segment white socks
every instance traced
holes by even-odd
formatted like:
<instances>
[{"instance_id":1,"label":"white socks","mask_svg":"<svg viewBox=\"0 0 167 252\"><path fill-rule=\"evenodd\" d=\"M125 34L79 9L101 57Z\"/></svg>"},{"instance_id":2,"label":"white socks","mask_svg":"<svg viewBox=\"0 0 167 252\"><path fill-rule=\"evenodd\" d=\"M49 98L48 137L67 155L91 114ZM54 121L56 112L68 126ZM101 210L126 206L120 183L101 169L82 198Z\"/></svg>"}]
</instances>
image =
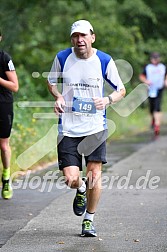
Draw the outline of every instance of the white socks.
<instances>
[{"instance_id":1,"label":"white socks","mask_svg":"<svg viewBox=\"0 0 167 252\"><path fill-rule=\"evenodd\" d=\"M84 181L83 181L82 185L78 188L79 192L84 193L86 190L86 185Z\"/></svg>"},{"instance_id":2,"label":"white socks","mask_svg":"<svg viewBox=\"0 0 167 252\"><path fill-rule=\"evenodd\" d=\"M84 221L86 219L91 221L92 222L93 222L94 214L96 213L90 213L86 211L84 218Z\"/></svg>"}]
</instances>

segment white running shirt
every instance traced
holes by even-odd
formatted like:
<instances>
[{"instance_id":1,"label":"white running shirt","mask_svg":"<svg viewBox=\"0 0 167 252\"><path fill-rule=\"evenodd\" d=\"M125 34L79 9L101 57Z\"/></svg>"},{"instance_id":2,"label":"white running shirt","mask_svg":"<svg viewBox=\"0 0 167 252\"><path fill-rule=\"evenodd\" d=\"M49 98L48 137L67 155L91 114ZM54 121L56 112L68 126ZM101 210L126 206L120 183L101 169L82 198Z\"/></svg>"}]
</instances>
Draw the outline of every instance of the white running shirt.
<instances>
[{"instance_id":1,"label":"white running shirt","mask_svg":"<svg viewBox=\"0 0 167 252\"><path fill-rule=\"evenodd\" d=\"M52 85L62 86L62 94L66 102L65 113L62 113L59 119L59 133L65 136L74 137L78 137L90 135L101 131L107 129L106 118L106 110L97 110L94 105L92 97L104 97L104 91L105 81L107 81L114 90L120 91L124 86L120 78L115 64L111 56L101 51L94 49L94 54L90 58L86 59L81 59L77 58L72 47L68 49L61 51L57 54L55 58L50 72L48 76L48 82ZM62 78L60 85L59 83L58 78Z\"/></svg>"},{"instance_id":2,"label":"white running shirt","mask_svg":"<svg viewBox=\"0 0 167 252\"><path fill-rule=\"evenodd\" d=\"M151 64L146 65L143 71L143 73L146 77L151 83L149 87L149 97L153 98L157 97L158 93L158 90L163 88L164 84L165 76L167 72L166 67L164 64L160 63L156 65L149 63Z\"/></svg>"}]
</instances>

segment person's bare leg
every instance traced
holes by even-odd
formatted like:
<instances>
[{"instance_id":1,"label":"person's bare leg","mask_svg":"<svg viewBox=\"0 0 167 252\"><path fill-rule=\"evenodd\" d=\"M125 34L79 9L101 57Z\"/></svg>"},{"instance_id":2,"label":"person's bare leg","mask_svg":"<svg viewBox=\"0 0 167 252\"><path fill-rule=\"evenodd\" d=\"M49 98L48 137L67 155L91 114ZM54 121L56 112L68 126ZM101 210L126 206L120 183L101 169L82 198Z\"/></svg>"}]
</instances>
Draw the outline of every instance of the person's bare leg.
<instances>
[{"instance_id":1,"label":"person's bare leg","mask_svg":"<svg viewBox=\"0 0 167 252\"><path fill-rule=\"evenodd\" d=\"M11 155L11 149L9 143L9 138L2 139L1 137L0 141L1 157L2 162L4 170L5 169L6 169L10 167Z\"/></svg>"},{"instance_id":2,"label":"person's bare leg","mask_svg":"<svg viewBox=\"0 0 167 252\"><path fill-rule=\"evenodd\" d=\"M93 213L95 212L100 198L101 192L101 173L102 163L100 162L89 162L87 166L88 185L87 190L87 210L89 213Z\"/></svg>"},{"instance_id":3,"label":"person's bare leg","mask_svg":"<svg viewBox=\"0 0 167 252\"><path fill-rule=\"evenodd\" d=\"M10 184L10 169L11 153L11 149L9 143L9 138L2 139L1 137L0 141L1 157L1 158L3 166L2 179L2 185L3 183L2 192L2 196L4 199L8 199L12 198L13 194L13 192L12 188Z\"/></svg>"},{"instance_id":4,"label":"person's bare leg","mask_svg":"<svg viewBox=\"0 0 167 252\"><path fill-rule=\"evenodd\" d=\"M155 124L156 125L160 127L162 118L162 112L154 112L154 116Z\"/></svg>"},{"instance_id":5,"label":"person's bare leg","mask_svg":"<svg viewBox=\"0 0 167 252\"><path fill-rule=\"evenodd\" d=\"M160 112L154 112L154 120L155 118L154 131L155 135L159 135L160 131L161 122L162 118L162 113Z\"/></svg>"},{"instance_id":6,"label":"person's bare leg","mask_svg":"<svg viewBox=\"0 0 167 252\"><path fill-rule=\"evenodd\" d=\"M65 177L65 183L71 188L76 188L76 189L80 187L82 184L82 179L80 178L80 174L79 167L75 166L69 166L64 168L63 169L63 174Z\"/></svg>"},{"instance_id":7,"label":"person's bare leg","mask_svg":"<svg viewBox=\"0 0 167 252\"><path fill-rule=\"evenodd\" d=\"M100 162L93 162L93 161L88 163L87 168L87 206L86 211L82 225L82 232L81 236L87 236L96 237L97 235L93 223L94 215L97 208L98 203L100 198L101 192L101 173L102 163Z\"/></svg>"},{"instance_id":8,"label":"person's bare leg","mask_svg":"<svg viewBox=\"0 0 167 252\"><path fill-rule=\"evenodd\" d=\"M79 167L75 166L68 166L70 167L66 167L63 169L63 173L65 177L65 181L68 186L73 189L77 189L75 199L74 197L73 206L73 210L75 215L80 216L85 212L86 208L86 201L87 203L86 194L86 185L85 183L80 176L80 172Z\"/></svg>"}]
</instances>

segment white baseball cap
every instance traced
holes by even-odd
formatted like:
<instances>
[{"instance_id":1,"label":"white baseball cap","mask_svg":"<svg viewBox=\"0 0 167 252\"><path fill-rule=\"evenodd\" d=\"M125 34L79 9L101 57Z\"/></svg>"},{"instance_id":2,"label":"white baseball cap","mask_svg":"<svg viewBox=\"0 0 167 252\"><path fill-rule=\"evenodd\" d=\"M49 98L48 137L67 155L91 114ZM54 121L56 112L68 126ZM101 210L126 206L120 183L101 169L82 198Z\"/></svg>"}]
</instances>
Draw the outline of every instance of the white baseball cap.
<instances>
[{"instance_id":1,"label":"white baseball cap","mask_svg":"<svg viewBox=\"0 0 167 252\"><path fill-rule=\"evenodd\" d=\"M90 33L90 29L93 33L93 28L89 21L85 20L79 20L75 22L74 22L71 27L71 32L70 37L73 33L77 32L81 33L86 34Z\"/></svg>"}]
</instances>

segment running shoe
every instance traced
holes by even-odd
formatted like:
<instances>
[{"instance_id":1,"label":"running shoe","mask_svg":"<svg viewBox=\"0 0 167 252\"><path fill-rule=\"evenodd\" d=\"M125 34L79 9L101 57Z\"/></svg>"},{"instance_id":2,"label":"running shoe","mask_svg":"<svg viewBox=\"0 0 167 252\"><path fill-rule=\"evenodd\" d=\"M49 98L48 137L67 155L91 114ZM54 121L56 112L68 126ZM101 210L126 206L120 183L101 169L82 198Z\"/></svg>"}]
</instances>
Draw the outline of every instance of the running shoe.
<instances>
[{"instance_id":1,"label":"running shoe","mask_svg":"<svg viewBox=\"0 0 167 252\"><path fill-rule=\"evenodd\" d=\"M1 194L3 199L11 199L13 195L13 189L12 188L9 180L4 180L2 177L2 190Z\"/></svg>"},{"instance_id":2,"label":"running shoe","mask_svg":"<svg viewBox=\"0 0 167 252\"><path fill-rule=\"evenodd\" d=\"M97 235L97 234L93 225L92 221L85 219L84 221L83 219L82 227L82 231L81 236L86 237L96 237Z\"/></svg>"},{"instance_id":3,"label":"running shoe","mask_svg":"<svg viewBox=\"0 0 167 252\"><path fill-rule=\"evenodd\" d=\"M79 216L83 215L86 209L87 198L86 197L86 191L83 193L82 193L77 190L76 195L73 202L73 210L75 214L75 215Z\"/></svg>"}]
</instances>

